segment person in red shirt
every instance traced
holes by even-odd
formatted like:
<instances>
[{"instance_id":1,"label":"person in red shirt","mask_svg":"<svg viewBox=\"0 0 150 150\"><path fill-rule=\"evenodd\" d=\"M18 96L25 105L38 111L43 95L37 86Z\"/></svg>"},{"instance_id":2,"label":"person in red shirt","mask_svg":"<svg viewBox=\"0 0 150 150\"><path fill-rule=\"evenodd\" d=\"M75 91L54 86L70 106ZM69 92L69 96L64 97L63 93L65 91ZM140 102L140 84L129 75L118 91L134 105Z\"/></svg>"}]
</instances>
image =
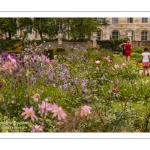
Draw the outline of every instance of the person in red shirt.
<instances>
[{"instance_id":1,"label":"person in red shirt","mask_svg":"<svg viewBox=\"0 0 150 150\"><path fill-rule=\"evenodd\" d=\"M131 46L129 39L125 45L125 50L126 62L129 62L130 61L130 57L131 53L132 45Z\"/></svg>"}]
</instances>

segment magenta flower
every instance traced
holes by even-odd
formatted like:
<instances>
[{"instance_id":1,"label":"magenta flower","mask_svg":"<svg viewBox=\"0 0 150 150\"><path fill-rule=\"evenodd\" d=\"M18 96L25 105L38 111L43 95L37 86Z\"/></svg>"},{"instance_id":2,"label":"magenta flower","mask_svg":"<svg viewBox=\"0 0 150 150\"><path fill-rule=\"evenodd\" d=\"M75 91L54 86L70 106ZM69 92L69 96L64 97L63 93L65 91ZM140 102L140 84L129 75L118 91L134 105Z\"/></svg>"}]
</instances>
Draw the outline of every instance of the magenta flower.
<instances>
[{"instance_id":1,"label":"magenta flower","mask_svg":"<svg viewBox=\"0 0 150 150\"><path fill-rule=\"evenodd\" d=\"M116 88L115 88L111 91L115 94L118 92Z\"/></svg>"},{"instance_id":2,"label":"magenta flower","mask_svg":"<svg viewBox=\"0 0 150 150\"><path fill-rule=\"evenodd\" d=\"M91 109L93 109L89 106L85 105L81 107L81 111L80 114L82 116L86 116L91 113Z\"/></svg>"},{"instance_id":3,"label":"magenta flower","mask_svg":"<svg viewBox=\"0 0 150 150\"><path fill-rule=\"evenodd\" d=\"M33 107L27 108L29 107L24 107L26 108L21 108L25 111L20 115L24 116L24 118L25 120L30 117L32 121L35 121L33 120L38 119L35 115L35 110L34 112Z\"/></svg>"},{"instance_id":4,"label":"magenta flower","mask_svg":"<svg viewBox=\"0 0 150 150\"><path fill-rule=\"evenodd\" d=\"M30 132L42 132L43 130L41 126L39 125L35 125L32 127L32 131Z\"/></svg>"},{"instance_id":5,"label":"magenta flower","mask_svg":"<svg viewBox=\"0 0 150 150\"><path fill-rule=\"evenodd\" d=\"M44 101L43 100L41 106L39 103L38 107L39 105L39 113L47 115L48 111L50 111L52 107L52 104L50 104Z\"/></svg>"},{"instance_id":6,"label":"magenta flower","mask_svg":"<svg viewBox=\"0 0 150 150\"><path fill-rule=\"evenodd\" d=\"M43 61L50 65L52 63L50 61L46 56L42 54L41 56Z\"/></svg>"},{"instance_id":7,"label":"magenta flower","mask_svg":"<svg viewBox=\"0 0 150 150\"><path fill-rule=\"evenodd\" d=\"M9 54L8 57L12 63L13 63L16 68L17 66L16 59L12 58Z\"/></svg>"},{"instance_id":8,"label":"magenta flower","mask_svg":"<svg viewBox=\"0 0 150 150\"><path fill-rule=\"evenodd\" d=\"M65 120L67 116L67 115L62 108L63 107L59 107L57 104L53 104L51 108L51 112L53 113L53 117L58 116L58 120L63 120L61 119Z\"/></svg>"}]
</instances>

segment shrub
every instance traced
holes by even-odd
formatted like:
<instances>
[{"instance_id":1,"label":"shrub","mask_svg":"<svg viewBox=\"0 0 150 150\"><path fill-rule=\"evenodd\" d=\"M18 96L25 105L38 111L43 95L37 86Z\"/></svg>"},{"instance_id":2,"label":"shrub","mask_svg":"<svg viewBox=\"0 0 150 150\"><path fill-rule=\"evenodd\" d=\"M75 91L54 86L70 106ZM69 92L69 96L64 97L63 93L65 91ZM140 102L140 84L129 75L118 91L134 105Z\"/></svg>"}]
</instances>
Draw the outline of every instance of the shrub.
<instances>
[{"instance_id":1,"label":"shrub","mask_svg":"<svg viewBox=\"0 0 150 150\"><path fill-rule=\"evenodd\" d=\"M12 54L11 53L17 54L21 54L23 52L20 50L9 50L5 52Z\"/></svg>"},{"instance_id":2,"label":"shrub","mask_svg":"<svg viewBox=\"0 0 150 150\"><path fill-rule=\"evenodd\" d=\"M141 63L142 63L142 58L138 58L137 57L136 62Z\"/></svg>"},{"instance_id":3,"label":"shrub","mask_svg":"<svg viewBox=\"0 0 150 150\"><path fill-rule=\"evenodd\" d=\"M47 49L49 50L45 50L44 53L49 59L54 59L54 50L52 49Z\"/></svg>"},{"instance_id":4,"label":"shrub","mask_svg":"<svg viewBox=\"0 0 150 150\"><path fill-rule=\"evenodd\" d=\"M137 53L142 53L143 51L143 49L139 47L133 47L132 50L132 52Z\"/></svg>"},{"instance_id":5,"label":"shrub","mask_svg":"<svg viewBox=\"0 0 150 150\"><path fill-rule=\"evenodd\" d=\"M20 40L11 40L7 39L5 40L0 40L1 47L4 51L8 50L12 50L19 49L21 50L21 45L22 47L21 42Z\"/></svg>"},{"instance_id":6,"label":"shrub","mask_svg":"<svg viewBox=\"0 0 150 150\"><path fill-rule=\"evenodd\" d=\"M117 39L105 40L97 40L97 44L100 45L100 48L111 49L113 51L121 51L121 48L120 50L119 46L122 42L124 39L127 40L127 38L125 39L126 38L123 39L119 39L115 40Z\"/></svg>"},{"instance_id":7,"label":"shrub","mask_svg":"<svg viewBox=\"0 0 150 150\"><path fill-rule=\"evenodd\" d=\"M57 52L59 53L60 52L64 52L66 50L63 48L57 48Z\"/></svg>"},{"instance_id":8,"label":"shrub","mask_svg":"<svg viewBox=\"0 0 150 150\"><path fill-rule=\"evenodd\" d=\"M132 52L131 54L131 58L134 59L142 58L141 57L141 53Z\"/></svg>"}]
</instances>

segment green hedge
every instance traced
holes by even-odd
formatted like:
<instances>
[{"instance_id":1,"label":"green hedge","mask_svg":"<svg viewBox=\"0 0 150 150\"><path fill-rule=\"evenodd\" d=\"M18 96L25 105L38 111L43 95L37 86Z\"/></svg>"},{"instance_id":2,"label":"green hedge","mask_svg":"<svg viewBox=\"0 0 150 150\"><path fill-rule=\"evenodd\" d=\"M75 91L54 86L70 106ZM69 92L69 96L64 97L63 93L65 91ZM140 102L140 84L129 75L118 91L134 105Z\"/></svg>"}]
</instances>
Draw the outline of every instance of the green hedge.
<instances>
[{"instance_id":1,"label":"green hedge","mask_svg":"<svg viewBox=\"0 0 150 150\"><path fill-rule=\"evenodd\" d=\"M3 51L10 50L14 50L23 45L21 45L21 40L16 40L12 39L12 40L7 39L5 40L1 39L0 42L1 48ZM15 46L15 44L18 44L18 46Z\"/></svg>"},{"instance_id":2,"label":"green hedge","mask_svg":"<svg viewBox=\"0 0 150 150\"><path fill-rule=\"evenodd\" d=\"M132 52L136 53L140 53L141 54L144 50L144 48L137 47L133 47L132 50Z\"/></svg>"},{"instance_id":3,"label":"green hedge","mask_svg":"<svg viewBox=\"0 0 150 150\"><path fill-rule=\"evenodd\" d=\"M45 49L44 53L50 60L53 59L54 59L54 50L50 49L46 50Z\"/></svg>"},{"instance_id":4,"label":"green hedge","mask_svg":"<svg viewBox=\"0 0 150 150\"><path fill-rule=\"evenodd\" d=\"M65 49L63 48L57 48L57 53L65 52Z\"/></svg>"},{"instance_id":5,"label":"green hedge","mask_svg":"<svg viewBox=\"0 0 150 150\"><path fill-rule=\"evenodd\" d=\"M100 45L100 49L104 48L105 49L111 49L113 51L122 51L119 47L119 46L122 42L124 40L128 40L128 38L122 38L124 39L119 39L115 40L117 39L105 40L97 40L97 44Z\"/></svg>"},{"instance_id":6,"label":"green hedge","mask_svg":"<svg viewBox=\"0 0 150 150\"><path fill-rule=\"evenodd\" d=\"M12 53L17 54L21 54L23 52L21 51L10 50L8 51L4 51L10 54Z\"/></svg>"}]
</instances>

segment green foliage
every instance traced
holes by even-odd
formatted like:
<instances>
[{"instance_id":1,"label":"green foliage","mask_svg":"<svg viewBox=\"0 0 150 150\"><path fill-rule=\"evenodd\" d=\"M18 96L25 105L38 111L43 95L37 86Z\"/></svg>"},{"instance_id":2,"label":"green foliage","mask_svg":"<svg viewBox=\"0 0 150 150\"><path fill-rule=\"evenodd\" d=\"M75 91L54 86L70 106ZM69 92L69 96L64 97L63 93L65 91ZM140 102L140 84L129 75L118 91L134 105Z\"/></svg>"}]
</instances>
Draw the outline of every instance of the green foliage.
<instances>
[{"instance_id":1,"label":"green foliage","mask_svg":"<svg viewBox=\"0 0 150 150\"><path fill-rule=\"evenodd\" d=\"M18 25L20 29L26 29L30 34L32 31L32 25L33 23L31 18L18 18Z\"/></svg>"},{"instance_id":2,"label":"green foliage","mask_svg":"<svg viewBox=\"0 0 150 150\"><path fill-rule=\"evenodd\" d=\"M33 106L35 113L39 118L33 123L29 117L26 121L29 125L22 125L23 127L27 127L27 129L22 129L17 132L30 132L33 125L43 123L44 125L44 132L134 132L138 131L142 132L145 131L145 116L149 118L150 98L150 88L149 79L140 74L138 69L132 63L122 64L122 57L113 55L112 51L102 48L101 50L89 49L85 50L81 49L72 50L68 50L57 56L59 56L58 60L53 62L49 66L43 55L36 57L36 53L33 52L25 55L28 59L26 63L26 68L19 66L21 68L19 72L17 71L10 75L9 69L0 75L0 109L0 120L3 120L4 116L8 117L8 121L22 121L24 116L20 116L23 112L22 108L26 106L28 107ZM60 121L49 112L45 118L40 115L38 106L43 101L50 103L55 103L62 107L68 115L66 121ZM81 116L81 107L85 105L85 104L91 107L91 113L86 116ZM41 98L37 101L33 100L33 95L38 92ZM99 63L95 63L96 59L101 61ZM108 56L110 56L110 61L107 60ZM48 49L50 53L54 50ZM6 131L0 129L1 133ZM66 84L67 84L68 88L64 88ZM39 69L38 73L35 72ZM21 58L17 59L21 61ZM8 131L12 133L12 130Z\"/></svg>"},{"instance_id":3,"label":"green foliage","mask_svg":"<svg viewBox=\"0 0 150 150\"><path fill-rule=\"evenodd\" d=\"M108 50L107 50L103 48L99 50L95 50L88 48L87 50L89 58L92 59L96 60L100 60L104 59L104 57L110 56L111 59L113 59L113 55L112 51Z\"/></svg>"},{"instance_id":4,"label":"green foliage","mask_svg":"<svg viewBox=\"0 0 150 150\"><path fill-rule=\"evenodd\" d=\"M116 40L117 39L112 39L110 40L97 40L97 44L100 45L100 48L111 49L113 51L122 51L119 47L119 46L122 42L124 39L120 39Z\"/></svg>"},{"instance_id":5,"label":"green foliage","mask_svg":"<svg viewBox=\"0 0 150 150\"><path fill-rule=\"evenodd\" d=\"M8 31L9 36L10 41L11 39L11 37L15 35L17 31L18 27L17 26L17 18L0 18L0 29L4 32L2 33L7 33Z\"/></svg>"},{"instance_id":6,"label":"green foliage","mask_svg":"<svg viewBox=\"0 0 150 150\"><path fill-rule=\"evenodd\" d=\"M57 48L57 53L61 53L66 51L65 50L64 48Z\"/></svg>"},{"instance_id":7,"label":"green foliage","mask_svg":"<svg viewBox=\"0 0 150 150\"><path fill-rule=\"evenodd\" d=\"M50 60L54 59L54 50L52 49L47 49L49 50L45 50L44 53Z\"/></svg>"},{"instance_id":8,"label":"green foliage","mask_svg":"<svg viewBox=\"0 0 150 150\"><path fill-rule=\"evenodd\" d=\"M137 57L136 62L141 63L142 63L142 58L138 58Z\"/></svg>"},{"instance_id":9,"label":"green foliage","mask_svg":"<svg viewBox=\"0 0 150 150\"><path fill-rule=\"evenodd\" d=\"M98 26L97 22L94 21L94 18L69 18L65 19L61 19L63 24L64 24L63 33L67 33L67 34L70 38L70 35L72 39L75 40L80 39L78 40L83 39L84 39L85 35L87 35L92 34L90 33L94 30L97 30L97 26Z\"/></svg>"},{"instance_id":10,"label":"green foliage","mask_svg":"<svg viewBox=\"0 0 150 150\"><path fill-rule=\"evenodd\" d=\"M4 51L9 50L21 50L22 44L20 40L11 40L7 39L5 40L0 40L1 46Z\"/></svg>"},{"instance_id":11,"label":"green foliage","mask_svg":"<svg viewBox=\"0 0 150 150\"><path fill-rule=\"evenodd\" d=\"M137 59L143 58L142 57L141 53L133 52L131 54L131 58L136 60Z\"/></svg>"},{"instance_id":12,"label":"green foliage","mask_svg":"<svg viewBox=\"0 0 150 150\"><path fill-rule=\"evenodd\" d=\"M56 35L57 35L58 28L57 23L55 18L34 18L33 23L33 29L39 33L42 41L43 41L44 37L43 35L47 35L51 38L55 36Z\"/></svg>"},{"instance_id":13,"label":"green foliage","mask_svg":"<svg viewBox=\"0 0 150 150\"><path fill-rule=\"evenodd\" d=\"M139 47L133 47L132 50L133 53L137 53L141 54L143 51L143 49Z\"/></svg>"}]
</instances>

